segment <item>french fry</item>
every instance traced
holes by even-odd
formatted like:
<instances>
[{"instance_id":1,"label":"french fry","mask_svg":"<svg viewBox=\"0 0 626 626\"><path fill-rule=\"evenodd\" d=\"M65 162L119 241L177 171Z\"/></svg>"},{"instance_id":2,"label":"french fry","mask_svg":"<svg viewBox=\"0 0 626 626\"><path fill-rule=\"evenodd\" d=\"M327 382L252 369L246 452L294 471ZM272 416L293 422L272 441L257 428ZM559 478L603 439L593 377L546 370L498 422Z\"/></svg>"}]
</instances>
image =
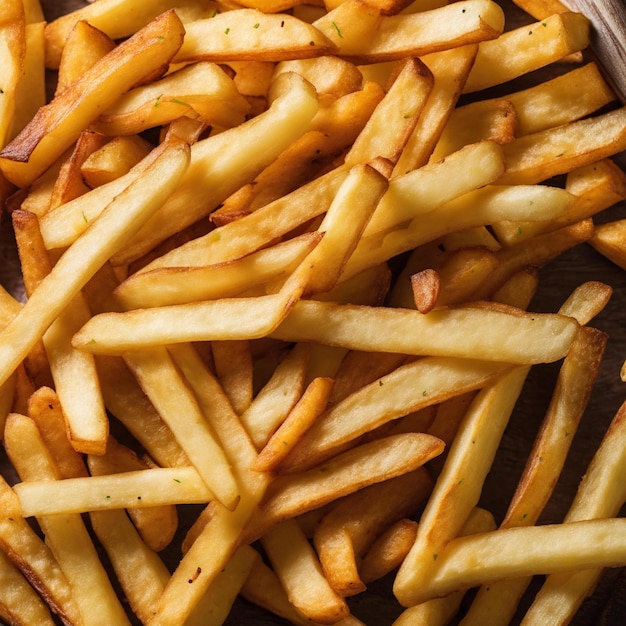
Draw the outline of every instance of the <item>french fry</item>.
<instances>
[{"instance_id":1,"label":"french fry","mask_svg":"<svg viewBox=\"0 0 626 626\"><path fill-rule=\"evenodd\" d=\"M174 8L187 20L199 18L206 15L207 9L184 0L173 3L169 0L164 0L157 2L142 2L131 7L123 0L108 0L95 6L87 5L61 16L47 24L45 33L46 41L46 66L52 69L58 68L63 50L70 33L77 23L81 21L87 22L97 29L105 33L113 40L126 38L138 31L167 10ZM212 7L208 11L210 15L214 11Z\"/></svg>"},{"instance_id":2,"label":"french fry","mask_svg":"<svg viewBox=\"0 0 626 626\"><path fill-rule=\"evenodd\" d=\"M208 18L191 22L185 25L185 39L173 61L182 63L201 60L218 62L231 60L277 61L305 58L334 54L336 50L334 44L317 28L285 14L273 15L255 9L243 8L224 12Z\"/></svg>"},{"instance_id":3,"label":"french fry","mask_svg":"<svg viewBox=\"0 0 626 626\"><path fill-rule=\"evenodd\" d=\"M170 506L133 508L127 509L128 514L147 547L158 553L167 547L173 539L178 526L178 516L175 506ZM139 459L137 455L131 450L110 437L108 441L106 453L102 455L89 455L88 460L89 471L91 475L105 475L145 469L149 468L150 464Z\"/></svg>"},{"instance_id":4,"label":"french fry","mask_svg":"<svg viewBox=\"0 0 626 626\"><path fill-rule=\"evenodd\" d=\"M478 582L491 582L509 577L513 572L524 575L561 573L570 570L609 566L623 562L625 557L622 544L624 520L619 518L608 518L549 525L524 527L514 527L451 540L444 554L438 556L438 569L427 585L418 590L414 597L414 603L446 595L451 592L472 587ZM469 568L469 563L477 552L485 555L481 563Z\"/></svg>"},{"instance_id":5,"label":"french fry","mask_svg":"<svg viewBox=\"0 0 626 626\"><path fill-rule=\"evenodd\" d=\"M46 626L53 626L53 621L47 606L9 559L4 552L0 551L0 605L0 617L8 622L21 626L37 623Z\"/></svg>"},{"instance_id":6,"label":"french fry","mask_svg":"<svg viewBox=\"0 0 626 626\"><path fill-rule=\"evenodd\" d=\"M464 88L465 93L477 91L505 82L586 48L589 42L589 21L582 14L564 12L555 14L529 26L522 26L517 29L502 34L491 42L484 41L479 46L477 56ZM507 60L506 64L500 61L504 56Z\"/></svg>"},{"instance_id":7,"label":"french fry","mask_svg":"<svg viewBox=\"0 0 626 626\"><path fill-rule=\"evenodd\" d=\"M617 412L589 466L573 502L564 520L565 523L588 519L611 517L616 515L626 497L618 482L612 479L612 475L621 473L624 463L623 452L619 443L624 425L624 407L622 406ZM547 615L557 623L567 621L575 612L588 594L598 582L601 571L597 569L585 569L548 577L525 617L526 622L530 624L544 620ZM562 595L564 591L568 600L564 602Z\"/></svg>"},{"instance_id":8,"label":"french fry","mask_svg":"<svg viewBox=\"0 0 626 626\"><path fill-rule=\"evenodd\" d=\"M39 517L38 521L45 535L46 543L54 554L72 589L72 595L79 608L84 620L96 621L103 624L115 623L124 624L130 623L115 593L81 517L75 514ZM12 413L7 420L5 428L5 447L23 481L40 480L59 480L59 472L33 420L27 417Z\"/></svg>"},{"instance_id":9,"label":"french fry","mask_svg":"<svg viewBox=\"0 0 626 626\"><path fill-rule=\"evenodd\" d=\"M419 122L415 126L394 168L394 176L406 173L427 163L445 125L457 102L468 74L475 58L477 47L474 43L422 56L422 60L434 76L434 83L430 95L420 116Z\"/></svg>"},{"instance_id":10,"label":"french fry","mask_svg":"<svg viewBox=\"0 0 626 626\"><path fill-rule=\"evenodd\" d=\"M103 454L109 431L109 423L97 378L95 360L71 348L71 337L90 315L87 305L81 294L77 294L45 332L42 337L56 391L62 405L71 443L78 452ZM26 268L31 267L25 281L27 293L31 295L44 278L50 273L52 267L41 238L36 216L17 210L12 215L22 265Z\"/></svg>"},{"instance_id":11,"label":"french fry","mask_svg":"<svg viewBox=\"0 0 626 626\"><path fill-rule=\"evenodd\" d=\"M53 485L48 485L49 481L33 481L18 483L14 488L19 498L24 516L48 515L60 512L83 512L143 506L168 505L175 503L205 503L214 498L213 494L207 489L195 468L189 466L177 468L152 468L148 470L140 470L111 475L71 478L55 481ZM48 487L56 492L54 501L42 500L42 494L51 493L45 491Z\"/></svg>"},{"instance_id":12,"label":"french fry","mask_svg":"<svg viewBox=\"0 0 626 626\"><path fill-rule=\"evenodd\" d=\"M123 136L114 138L107 142L100 148L91 153L80 166L80 173L91 189L110 182L128 173L130 169L148 155L151 146L139 136Z\"/></svg>"},{"instance_id":13,"label":"french fry","mask_svg":"<svg viewBox=\"0 0 626 626\"><path fill-rule=\"evenodd\" d=\"M259 471L272 471L290 451L302 435L312 424L326 406L334 381L330 378L314 378L307 387L299 401L292 409L284 420L265 444L252 465L252 469Z\"/></svg>"},{"instance_id":14,"label":"french fry","mask_svg":"<svg viewBox=\"0 0 626 626\"><path fill-rule=\"evenodd\" d=\"M148 129L164 125L179 117L186 116L196 116L208 123L224 128L235 126L243 122L250 105L238 92L233 82L223 70L215 64L206 62L192 64L147 85L143 85L129 91L112 106L103 112L93 126L94 130L110 136L138 134Z\"/></svg>"},{"instance_id":15,"label":"french fry","mask_svg":"<svg viewBox=\"0 0 626 626\"><path fill-rule=\"evenodd\" d=\"M26 186L40 175L73 143L85 126L96 118L101 110L139 82L162 72L182 43L183 27L175 12L170 11L157 18L136 35L114 49L72 84L72 88L62 92L49 104L41 108L33 119L0 153L0 169L7 178L17 185Z\"/></svg>"},{"instance_id":16,"label":"french fry","mask_svg":"<svg viewBox=\"0 0 626 626\"><path fill-rule=\"evenodd\" d=\"M152 172L156 180L150 196L146 197L143 191L136 190L133 198L132 187L119 197L77 243L65 252L48 275L40 282L38 287L13 321L3 332L0 341L3 351L1 380L5 382L15 368L43 335L58 314L105 261L112 251L121 246L128 237L148 215L156 210L170 194L188 164L188 147L180 142L174 141L171 146L166 142L158 160L153 164ZM122 209L122 204L125 218L119 221L116 213ZM64 277L70 275L74 278L71 283L65 283ZM59 290L59 283L63 284L63 288Z\"/></svg>"},{"instance_id":17,"label":"french fry","mask_svg":"<svg viewBox=\"0 0 626 626\"><path fill-rule=\"evenodd\" d=\"M82 624L83 620L76 602L72 595L71 587L51 551L31 527L26 520L21 517L19 500L3 477L0 481L0 497L2 504L2 514L0 518L0 546L14 564L19 569L30 584L45 600L53 613L57 614L60 618L70 623Z\"/></svg>"},{"instance_id":18,"label":"french fry","mask_svg":"<svg viewBox=\"0 0 626 626\"><path fill-rule=\"evenodd\" d=\"M4 5L0 14L0 48L3 88L7 93L17 90L24 67L24 60L26 53L26 37L24 8L22 3L18 0L11 0ZM16 110L16 102L11 98L3 98L0 105L0 144L3 148L9 140Z\"/></svg>"},{"instance_id":19,"label":"french fry","mask_svg":"<svg viewBox=\"0 0 626 626\"><path fill-rule=\"evenodd\" d=\"M68 34L64 47L64 52L61 56L58 69L58 76L56 88L56 93L61 93L99 60L114 49L116 44L110 37L87 21L79 20L74 25Z\"/></svg>"},{"instance_id":20,"label":"french fry","mask_svg":"<svg viewBox=\"0 0 626 626\"><path fill-rule=\"evenodd\" d=\"M253 361L249 342L211 342L211 353L216 374L236 413L240 415L249 407L254 394L253 383Z\"/></svg>"},{"instance_id":21,"label":"french fry","mask_svg":"<svg viewBox=\"0 0 626 626\"><path fill-rule=\"evenodd\" d=\"M380 16L370 8L372 14L365 25L361 18L365 12L357 0L351 0L342 4L313 23L337 46L339 55L359 63L372 63L422 55L465 44L470 44L497 37L502 31L504 18L501 8L496 3L469 0L465 3L450 7L445 6L428 11L390 16ZM361 19L361 24L357 20L357 14ZM440 28L444 23L445 29Z\"/></svg>"},{"instance_id":22,"label":"french fry","mask_svg":"<svg viewBox=\"0 0 626 626\"><path fill-rule=\"evenodd\" d=\"M362 487L395 477L414 470L442 452L443 448L442 442L434 437L421 433L406 433L363 444L340 454L325 463L301 473L283 476L273 481L260 508L260 515L253 523L249 533L255 534L266 525L270 525L321 506L341 496L350 494ZM369 464L377 469L376 474L370 473L366 475L360 470Z\"/></svg>"},{"instance_id":23,"label":"french fry","mask_svg":"<svg viewBox=\"0 0 626 626\"><path fill-rule=\"evenodd\" d=\"M331 586L325 577L313 548L295 520L285 520L269 530L261 537L261 543L292 604L302 613L314 621L325 623L336 623L348 614L349 610L347 603Z\"/></svg>"},{"instance_id":24,"label":"french fry","mask_svg":"<svg viewBox=\"0 0 626 626\"><path fill-rule=\"evenodd\" d=\"M1 464L0 579L6 570L18 589L27 582L60 622L98 621L175 626L258 620L264 609L295 623L359 625L345 598L369 620L435 624L462 620L468 587L482 587L464 621L505 622L530 575L549 575L527 621L571 619L605 566L624 566L623 530L617 511L623 501L621 409L582 481L578 497L562 523L533 527L563 466L575 431L595 381L607 336L589 325L618 287L616 266L576 287L558 311L544 310L543 267L558 257L558 272L590 242L621 264L619 214L609 208L625 199L624 116L610 82L585 49L591 38L588 18L554 2L480 0L348 1L246 0L240 5L192 0L48 3L11 1L0 14L0 38L11 35L0 97L10 119L0 157L0 195L15 226L23 283L0 291L0 436L8 452ZM528 404L519 396L531 366L543 366L560 375L519 484L506 494L507 481L485 482L511 455L502 434L509 417L525 420ZM127 609L114 617L93 607L103 588L93 577L104 569L119 582L101 605ZM0 616L25 620L0 588ZM100 397L98 412L77 413L87 390ZM81 518L88 517L102 553L97 560ZM90 366L72 370L59 354L80 356ZM107 424L101 432L79 437L80 424ZM252 545L259 541L275 568L270 570ZM477 508L483 486L494 513ZM257 603L260 611L239 605L238 595ZM51 552L32 529L50 535ZM555 609L561 591L572 599Z\"/></svg>"},{"instance_id":25,"label":"french fry","mask_svg":"<svg viewBox=\"0 0 626 626\"><path fill-rule=\"evenodd\" d=\"M364 590L366 581L361 579L360 573L362 560L374 539L389 525L401 518L413 515L427 498L432 487L432 482L426 471L422 468L399 477L367 487L340 500L321 517L314 530L313 541L323 569L330 584L343 597L354 595Z\"/></svg>"}]
</instances>

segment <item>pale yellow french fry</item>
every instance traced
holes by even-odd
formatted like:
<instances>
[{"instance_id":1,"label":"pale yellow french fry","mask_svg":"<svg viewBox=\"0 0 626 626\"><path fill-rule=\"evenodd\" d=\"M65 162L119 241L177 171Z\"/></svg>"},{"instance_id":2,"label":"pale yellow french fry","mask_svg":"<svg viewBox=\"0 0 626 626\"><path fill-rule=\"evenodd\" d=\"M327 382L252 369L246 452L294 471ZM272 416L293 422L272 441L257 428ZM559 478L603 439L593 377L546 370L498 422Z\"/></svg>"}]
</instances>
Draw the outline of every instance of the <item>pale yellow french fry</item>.
<instances>
[{"instance_id":1,"label":"pale yellow french fry","mask_svg":"<svg viewBox=\"0 0 626 626\"><path fill-rule=\"evenodd\" d=\"M186 62L202 60L215 62L252 60L257 61L279 61L328 55L336 52L335 46L319 29L287 14L268 14L248 7L226 11L205 19L189 22L185 27L185 39L174 59L175 62Z\"/></svg>"},{"instance_id":2,"label":"pale yellow french fry","mask_svg":"<svg viewBox=\"0 0 626 626\"><path fill-rule=\"evenodd\" d=\"M480 43L477 56L464 88L466 94L509 81L521 75L540 68L586 48L589 43L589 20L580 13L563 13L555 14L534 24L520 27L502 34L498 38Z\"/></svg>"},{"instance_id":3,"label":"pale yellow french fry","mask_svg":"<svg viewBox=\"0 0 626 626\"><path fill-rule=\"evenodd\" d=\"M159 507L155 506L126 509L128 514L143 540L150 549L159 552L166 548L172 541L178 527L178 514L174 505ZM101 455L92 455L88 456L89 471L91 475L102 475L147 469L155 465L139 458L131 449L116 441L113 437L109 437L106 452Z\"/></svg>"},{"instance_id":4,"label":"pale yellow french fry","mask_svg":"<svg viewBox=\"0 0 626 626\"><path fill-rule=\"evenodd\" d=\"M267 111L236 127L193 144L190 168L176 191L155 217L144 225L131 244L114 256L113 261L118 264L125 264L140 257L169 236L204 217L243 184L249 182L287 146L307 130L318 108L317 97L311 85L299 76L289 73L278 77L271 87L276 92Z\"/></svg>"},{"instance_id":5,"label":"pale yellow french fry","mask_svg":"<svg viewBox=\"0 0 626 626\"><path fill-rule=\"evenodd\" d=\"M56 391L62 406L71 443L78 452L100 454L104 452L109 430L109 422L97 377L95 361L84 353L74 350L71 345L71 337L89 318L91 314L81 293L73 298L45 332L42 339ZM24 270L26 291L30 294L51 270L52 266L40 234L37 217L18 210L12 213L12 221ZM30 275L27 280L27 270Z\"/></svg>"},{"instance_id":6,"label":"pale yellow french fry","mask_svg":"<svg viewBox=\"0 0 626 626\"><path fill-rule=\"evenodd\" d=\"M144 271L133 274L116 288L115 296L126 309L162 306L231 297L237 296L255 288L262 289L268 284L293 271L299 264L319 243L322 238L321 234L306 233L300 236L236 259L232 261L205 266L187 267L157 268L151 271Z\"/></svg>"},{"instance_id":7,"label":"pale yellow french fry","mask_svg":"<svg viewBox=\"0 0 626 626\"><path fill-rule=\"evenodd\" d=\"M261 558L260 554L251 546L245 544L239 546L223 569L216 577L207 591L184 623L188 626L220 626L225 622L242 587L251 574L255 565Z\"/></svg>"},{"instance_id":8,"label":"pale yellow french fry","mask_svg":"<svg viewBox=\"0 0 626 626\"><path fill-rule=\"evenodd\" d=\"M124 510L90 511L89 517L94 532L109 557L113 569L134 614L146 623L152 614L152 608L157 601L170 576L170 572L158 554L148 548L143 541Z\"/></svg>"},{"instance_id":9,"label":"pale yellow french fry","mask_svg":"<svg viewBox=\"0 0 626 626\"><path fill-rule=\"evenodd\" d=\"M235 260L255 251L310 220L325 212L348 173L348 168L336 168L325 175L284 196L244 217L223 225L204 236L199 237L168 252L149 263L141 271L148 271L162 267L195 267Z\"/></svg>"},{"instance_id":10,"label":"pale yellow french fry","mask_svg":"<svg viewBox=\"0 0 626 626\"><path fill-rule=\"evenodd\" d=\"M520 137L503 146L506 164L506 171L498 182L502 184L533 184L614 155L622 151L626 145L626 106L612 111Z\"/></svg>"},{"instance_id":11,"label":"pale yellow french fry","mask_svg":"<svg viewBox=\"0 0 626 626\"><path fill-rule=\"evenodd\" d=\"M159 414L169 427L189 460L196 469L210 491L230 510L236 507L240 494L239 487L219 440L214 434L195 397L178 371L173 360L164 347L156 347L141 351L137 351L124 355L124 360Z\"/></svg>"},{"instance_id":12,"label":"pale yellow french fry","mask_svg":"<svg viewBox=\"0 0 626 626\"><path fill-rule=\"evenodd\" d=\"M532 453L501 527L527 526L535 523L553 490L592 389L607 339L601 331L588 327L582 329L564 361L550 406ZM489 585L489 589L481 588L463 621L464 626L481 624L487 616L492 624L507 624L512 617L520 598L531 580L526 578L499 582Z\"/></svg>"},{"instance_id":13,"label":"pale yellow french fry","mask_svg":"<svg viewBox=\"0 0 626 626\"><path fill-rule=\"evenodd\" d=\"M443 626L451 621L457 614L465 595L465 591L456 591L445 597L432 599L408 608L394 621L393 626L415 626L419 624L431 626ZM470 514L461 531L462 536L495 530L497 526L492 514L484 509L476 507Z\"/></svg>"},{"instance_id":14,"label":"pale yellow french fry","mask_svg":"<svg viewBox=\"0 0 626 626\"><path fill-rule=\"evenodd\" d=\"M111 475L71 478L55 481L30 481L15 486L24 516L85 512L121 508L181 503L205 503L214 498L213 494L208 490L195 468L189 466L177 468L156 468Z\"/></svg>"},{"instance_id":15,"label":"pale yellow french fry","mask_svg":"<svg viewBox=\"0 0 626 626\"><path fill-rule=\"evenodd\" d=\"M418 533L414 545L401 566L394 582L394 593L404 607L416 604L415 595L425 579L431 578L439 567L438 559L441 552L446 552L448 541L459 533L465 520L478 501L485 477L491 466L494 454L511 412L527 376L529 367L518 367L503 375L482 390L473 402L448 454L447 459L426 508L419 521ZM454 509L456 514L443 514ZM488 430L483 424L489 423Z\"/></svg>"},{"instance_id":16,"label":"pale yellow french fry","mask_svg":"<svg viewBox=\"0 0 626 626\"><path fill-rule=\"evenodd\" d=\"M365 236L387 231L417 217L431 212L447 202L466 193L490 184L497 180L504 170L501 148L494 142L485 141L466 146L445 159L435 163L425 165L404 175L395 177L390 181L389 188L381 200L364 233Z\"/></svg>"},{"instance_id":17,"label":"pale yellow french fry","mask_svg":"<svg viewBox=\"0 0 626 626\"><path fill-rule=\"evenodd\" d=\"M160 156L150 168L154 183L147 194L143 181L140 188L130 187L116 199L84 235L62 255L51 271L41 282L19 313L0 335L0 379L4 382L42 336L57 316L115 250L122 246L143 221L161 205L176 186L188 164L188 146L177 141L163 143L161 149L157 148Z\"/></svg>"},{"instance_id":18,"label":"pale yellow french fry","mask_svg":"<svg viewBox=\"0 0 626 626\"><path fill-rule=\"evenodd\" d=\"M509 187L499 185L489 185L463 194L439 206L437 210L430 212L427 220L416 217L406 225L389 232L381 232L362 238L344 270L343 277L348 278L366 269L387 261L397 255L451 234L509 219L514 220L524 215L532 220L540 219L541 212L548 211L555 217L568 210L574 201L573 196L566 191L557 187L513 185Z\"/></svg>"},{"instance_id":19,"label":"pale yellow french fry","mask_svg":"<svg viewBox=\"0 0 626 626\"><path fill-rule=\"evenodd\" d=\"M240 415L249 407L254 395L253 364L250 342L246 341L227 342L211 342L211 354L217 376L236 413Z\"/></svg>"},{"instance_id":20,"label":"pale yellow french fry","mask_svg":"<svg viewBox=\"0 0 626 626\"><path fill-rule=\"evenodd\" d=\"M587 570L600 567L617 567L626 563L626 521L622 518L605 518L549 525L511 528L454 539L449 542L444 553L438 556L438 568L425 586L415 589L415 594L403 601L415 603L446 595L452 592L510 577L514 575L555 574L575 570ZM476 564L475 556L478 552L483 557Z\"/></svg>"}]
</instances>

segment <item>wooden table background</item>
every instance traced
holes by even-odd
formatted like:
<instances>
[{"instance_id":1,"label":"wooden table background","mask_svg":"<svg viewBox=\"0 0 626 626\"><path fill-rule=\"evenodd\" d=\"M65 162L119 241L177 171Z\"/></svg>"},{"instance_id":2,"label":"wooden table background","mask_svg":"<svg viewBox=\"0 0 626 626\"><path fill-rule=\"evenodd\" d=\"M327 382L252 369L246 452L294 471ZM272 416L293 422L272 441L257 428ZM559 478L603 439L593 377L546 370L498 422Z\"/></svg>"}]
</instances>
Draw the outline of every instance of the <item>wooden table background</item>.
<instances>
[{"instance_id":1,"label":"wooden table background","mask_svg":"<svg viewBox=\"0 0 626 626\"><path fill-rule=\"evenodd\" d=\"M574 441L569 458L553 498L548 505L540 522L560 522L574 495L582 474L614 414L626 397L626 386L619 379L620 366L626 358L626 273L603 258L587 245L582 245L565 254L542 270L539 291L530 308L537 311L556 311L573 288L586 280L600 280L614 287L614 294L606 310L592 324L609 333L609 344L598 381ZM492 511L498 521L502 519L549 400L558 369L556 365L533 367L513 415L485 487L481 505ZM586 602L573 623L577 626L603 625L614 626L621 625L626 615L626 569L608 570L593 597ZM367 592L351 599L354 614L370 626L390 625L401 610L391 593L392 575L370 587ZM5 219L0 227L0 283L16 294L20 293L19 271L9 221ZM239 600L226 623L230 626L249 624L267 626L287 623ZM80 0L42 0L48 20L85 3ZM598 222L626 216L626 203L622 203L603 214ZM530 19L507 2L505 7L510 24ZM170 567L175 567L179 557L178 549L174 546L162 554ZM0 455L0 470L10 471L5 457ZM182 514L181 534L192 516ZM616 157L621 166L626 169L626 154Z\"/></svg>"}]
</instances>

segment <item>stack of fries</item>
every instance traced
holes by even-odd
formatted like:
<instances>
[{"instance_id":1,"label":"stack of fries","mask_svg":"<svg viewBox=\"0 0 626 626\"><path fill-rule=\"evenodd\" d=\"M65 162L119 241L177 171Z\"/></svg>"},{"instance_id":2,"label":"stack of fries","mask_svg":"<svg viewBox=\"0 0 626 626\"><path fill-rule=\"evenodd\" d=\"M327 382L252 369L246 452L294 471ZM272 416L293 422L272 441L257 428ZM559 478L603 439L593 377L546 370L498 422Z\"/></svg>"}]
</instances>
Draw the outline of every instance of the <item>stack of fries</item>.
<instances>
[{"instance_id":1,"label":"stack of fries","mask_svg":"<svg viewBox=\"0 0 626 626\"><path fill-rule=\"evenodd\" d=\"M618 161L626 146L626 110L586 51L591 35L588 19L553 0L366 0L96 0L57 12L35 0L4 0L0 9L0 190L4 204L3 227L14 233L25 297L0 289L0 429L5 456L0 492L0 618L8 624L206 626L238 622L232 607L257 605L252 623L375 625L509 624L525 597L524 625L570 623L607 568L626 567L626 520L618 516L626 498L626 404L613 415L563 519L548 523L542 517L566 463L611 338L593 324L613 294L609 282L583 281L551 311L535 311L532 304L544 265L585 244L626 270L626 222L606 212L626 199L626 175ZM502 513L485 508L482 491L532 369L549 365L559 372L529 457L520 460L519 483L503 497ZM382 580L390 582L384 617L357 613Z\"/></svg>"}]
</instances>

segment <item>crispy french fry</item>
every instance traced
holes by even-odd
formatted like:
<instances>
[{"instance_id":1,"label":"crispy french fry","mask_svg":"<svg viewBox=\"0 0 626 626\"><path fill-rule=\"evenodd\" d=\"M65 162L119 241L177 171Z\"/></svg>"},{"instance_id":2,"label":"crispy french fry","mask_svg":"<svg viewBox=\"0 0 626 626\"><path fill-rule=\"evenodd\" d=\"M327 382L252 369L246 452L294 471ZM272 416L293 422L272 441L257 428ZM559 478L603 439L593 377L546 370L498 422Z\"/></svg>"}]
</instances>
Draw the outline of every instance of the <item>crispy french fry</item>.
<instances>
[{"instance_id":1,"label":"crispy french fry","mask_svg":"<svg viewBox=\"0 0 626 626\"><path fill-rule=\"evenodd\" d=\"M295 520L285 520L266 532L260 540L276 573L284 587L291 602L300 612L314 621L325 623L335 623L347 615L349 611L347 603L331 586L325 577L313 548Z\"/></svg>"},{"instance_id":2,"label":"crispy french fry","mask_svg":"<svg viewBox=\"0 0 626 626\"><path fill-rule=\"evenodd\" d=\"M35 117L0 153L0 168L5 176L14 183L21 186L27 186L40 175L73 143L83 129L86 123L95 120L101 110L137 83L161 72L181 45L183 37L183 27L174 10L165 13L104 57L67 89L58 95L51 103L40 109Z\"/></svg>"}]
</instances>

